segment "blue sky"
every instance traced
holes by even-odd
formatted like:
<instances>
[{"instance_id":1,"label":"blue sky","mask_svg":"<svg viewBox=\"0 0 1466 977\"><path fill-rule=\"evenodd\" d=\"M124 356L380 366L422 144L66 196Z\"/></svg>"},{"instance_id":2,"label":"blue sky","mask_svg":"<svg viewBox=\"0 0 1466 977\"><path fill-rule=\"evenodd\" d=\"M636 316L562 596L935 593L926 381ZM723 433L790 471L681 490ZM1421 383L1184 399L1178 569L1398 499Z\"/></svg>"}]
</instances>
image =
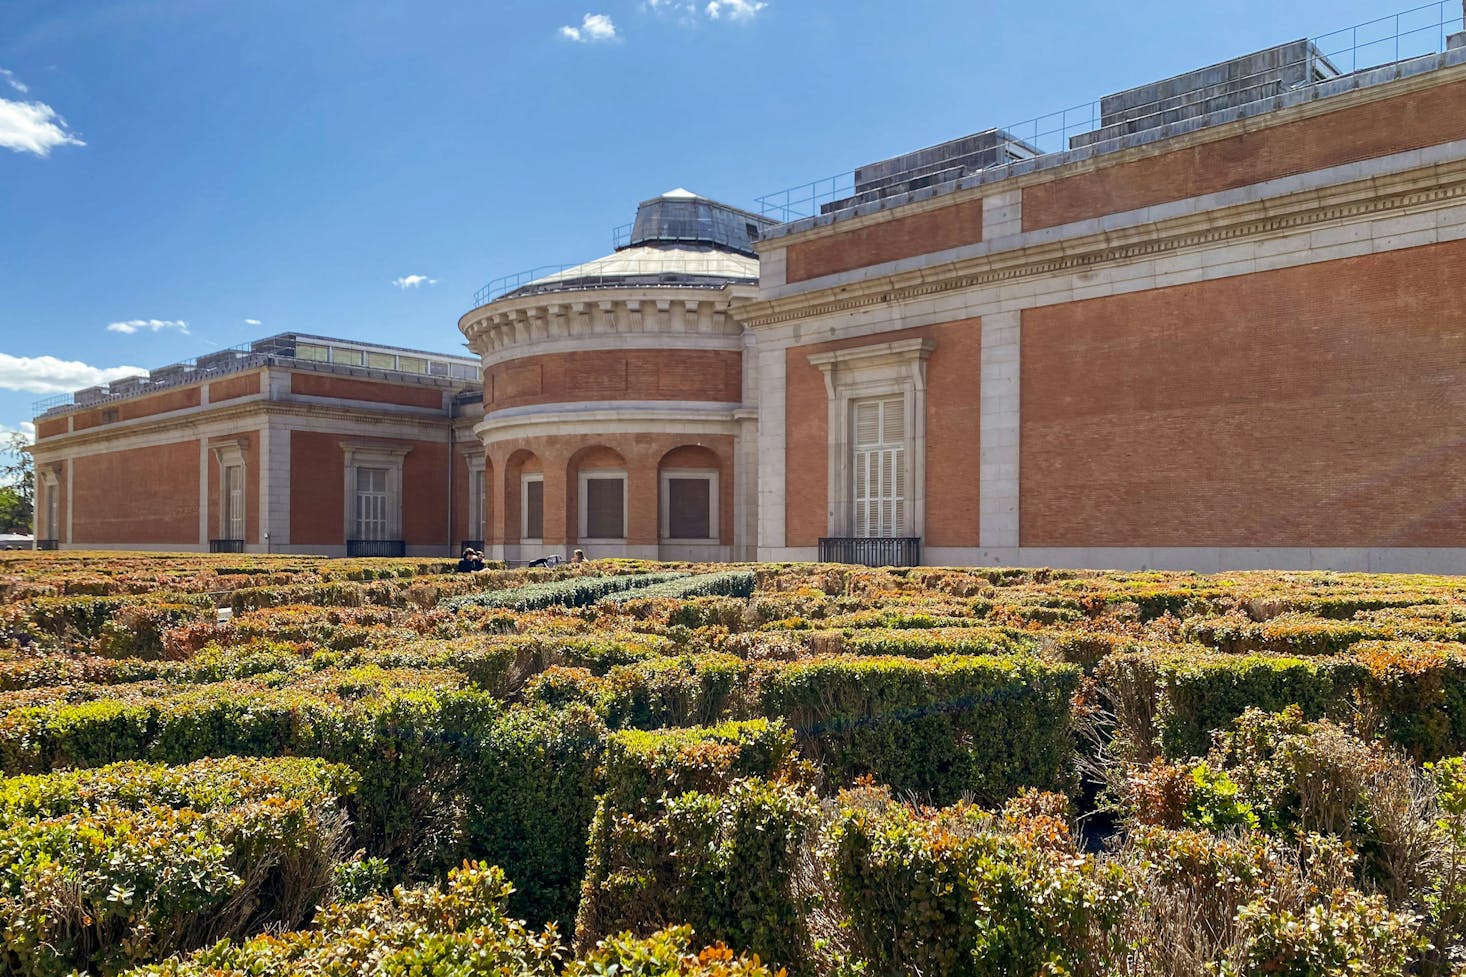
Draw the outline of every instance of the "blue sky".
<instances>
[{"instance_id":1,"label":"blue sky","mask_svg":"<svg viewBox=\"0 0 1466 977\"><path fill-rule=\"evenodd\" d=\"M1405 10L1409 0L1239 0L1222 6L1146 1L1123 4L740 0L393 0L3 0L0 24L0 428L22 428L34 400L136 367L149 368L288 329L456 352L456 321L488 279L535 266L592 259L610 250L610 228L631 221L637 202L678 185L749 208L757 196L981 129L1018 121L1296 37L1316 35Z\"/></svg>"}]
</instances>

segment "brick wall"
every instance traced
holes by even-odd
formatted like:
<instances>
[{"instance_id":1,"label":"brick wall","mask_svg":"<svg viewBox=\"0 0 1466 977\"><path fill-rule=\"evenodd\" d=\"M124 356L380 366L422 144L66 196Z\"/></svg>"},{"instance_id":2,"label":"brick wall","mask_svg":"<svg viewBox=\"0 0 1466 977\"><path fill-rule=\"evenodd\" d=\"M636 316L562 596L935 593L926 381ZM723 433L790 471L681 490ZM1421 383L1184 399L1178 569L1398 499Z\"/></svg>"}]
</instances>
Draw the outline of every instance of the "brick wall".
<instances>
[{"instance_id":1,"label":"brick wall","mask_svg":"<svg viewBox=\"0 0 1466 977\"><path fill-rule=\"evenodd\" d=\"M290 432L290 540L292 545L343 545L345 540L343 485L344 481L344 456L340 436L298 430Z\"/></svg>"},{"instance_id":2,"label":"brick wall","mask_svg":"<svg viewBox=\"0 0 1466 977\"><path fill-rule=\"evenodd\" d=\"M1466 281L1466 243L1456 242L1026 311L1022 327L1021 543L1025 546L1466 546L1466 439L1460 427L1466 409Z\"/></svg>"},{"instance_id":3,"label":"brick wall","mask_svg":"<svg viewBox=\"0 0 1466 977\"><path fill-rule=\"evenodd\" d=\"M36 425L36 437L37 441L67 433L69 429L68 417L61 417L47 420L37 420Z\"/></svg>"},{"instance_id":4,"label":"brick wall","mask_svg":"<svg viewBox=\"0 0 1466 977\"><path fill-rule=\"evenodd\" d=\"M199 538L200 450L197 439L165 445L86 455L73 458L73 542L115 544L196 544Z\"/></svg>"},{"instance_id":5,"label":"brick wall","mask_svg":"<svg viewBox=\"0 0 1466 977\"><path fill-rule=\"evenodd\" d=\"M345 503L345 456L342 441L370 443L370 439L294 430L290 439L291 544L297 545L344 545L348 534ZM449 546L448 497L448 445L444 442L391 440L391 444L411 446L403 461L401 497L403 538L411 546Z\"/></svg>"},{"instance_id":6,"label":"brick wall","mask_svg":"<svg viewBox=\"0 0 1466 977\"><path fill-rule=\"evenodd\" d=\"M291 393L298 395L438 409L443 407L444 390L437 387L389 383L355 379L315 373L293 372L291 376Z\"/></svg>"},{"instance_id":7,"label":"brick wall","mask_svg":"<svg viewBox=\"0 0 1466 977\"><path fill-rule=\"evenodd\" d=\"M209 402L215 404L229 400L261 393L262 385L263 371L255 371L212 382L208 385Z\"/></svg>"},{"instance_id":8,"label":"brick wall","mask_svg":"<svg viewBox=\"0 0 1466 977\"><path fill-rule=\"evenodd\" d=\"M980 242L983 234L983 207L981 199L971 199L917 214L881 220L792 245L787 250L787 282L791 283Z\"/></svg>"},{"instance_id":9,"label":"brick wall","mask_svg":"<svg viewBox=\"0 0 1466 977\"><path fill-rule=\"evenodd\" d=\"M621 400L659 401L685 400L733 403L742 401L741 350L676 350L634 349L630 350L591 350L526 357L494 365L485 374L485 396L491 410L548 403Z\"/></svg>"},{"instance_id":10,"label":"brick wall","mask_svg":"<svg viewBox=\"0 0 1466 977\"><path fill-rule=\"evenodd\" d=\"M172 388L155 394L119 401L100 407L78 412L72 415L72 431L79 431L110 423L133 420L177 410L200 406L201 400L201 386L195 385L190 387Z\"/></svg>"},{"instance_id":11,"label":"brick wall","mask_svg":"<svg viewBox=\"0 0 1466 977\"><path fill-rule=\"evenodd\" d=\"M1277 125L1126 163L1108 163L1101 157L1092 171L1025 188L1022 197L1022 229L1029 231L1247 185L1352 162L1466 138L1466 82L1457 82L1281 125Z\"/></svg>"},{"instance_id":12,"label":"brick wall","mask_svg":"<svg viewBox=\"0 0 1466 977\"><path fill-rule=\"evenodd\" d=\"M440 545L446 547L456 544L456 540L450 540L448 508L449 449L447 443L409 442L414 448L403 461L403 533L407 544L425 546Z\"/></svg>"},{"instance_id":13,"label":"brick wall","mask_svg":"<svg viewBox=\"0 0 1466 977\"><path fill-rule=\"evenodd\" d=\"M733 544L735 495L732 436L697 436L648 433L589 437L554 436L497 441L488 446L491 469L505 473L495 484L497 497L489 503L500 515L498 540L512 543L519 541L520 507L519 495L521 475L530 470L544 473L544 541L547 549L559 545L573 546L578 536L578 481L581 470L616 469L627 472L627 545L656 545L659 540L660 467L684 467L689 457L714 458L719 475L719 523L722 545Z\"/></svg>"},{"instance_id":14,"label":"brick wall","mask_svg":"<svg viewBox=\"0 0 1466 977\"><path fill-rule=\"evenodd\" d=\"M977 546L979 519L979 462L981 322L976 318L926 327L902 330L820 344L790 348L786 355L786 546L814 546L828 531L828 395L821 371L808 362L809 354L915 338L931 338L937 343L927 364L926 530L923 538L925 546Z\"/></svg>"}]
</instances>

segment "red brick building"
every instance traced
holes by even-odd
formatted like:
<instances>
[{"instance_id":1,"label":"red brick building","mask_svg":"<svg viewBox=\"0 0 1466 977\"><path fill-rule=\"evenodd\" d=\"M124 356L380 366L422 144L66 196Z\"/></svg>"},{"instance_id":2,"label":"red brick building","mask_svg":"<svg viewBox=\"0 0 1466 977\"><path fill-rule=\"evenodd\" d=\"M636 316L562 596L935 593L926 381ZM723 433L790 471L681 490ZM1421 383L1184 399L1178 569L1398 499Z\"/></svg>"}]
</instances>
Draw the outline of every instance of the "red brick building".
<instances>
[{"instance_id":1,"label":"red brick building","mask_svg":"<svg viewBox=\"0 0 1466 977\"><path fill-rule=\"evenodd\" d=\"M494 555L515 559L576 548L605 555L1223 569L1248 566L1466 572L1466 44L1459 34L1442 51L1346 73L1305 40L1106 97L1095 122L1054 150L996 129L860 168L839 193L781 198L780 224L679 191L643 203L628 243L603 260L487 288L458 325L482 365L482 395L469 379L368 376L280 366L113 399L109 421L81 402L38 420L42 536L69 545L202 544L223 536L217 480L231 467L256 489L243 518L247 545L344 550L352 534L347 471L386 465L383 443L404 445L401 533L410 548L483 538ZM136 470L169 472L146 496L115 491ZM250 376L263 378L243 397L267 424L222 398ZM346 429L358 410L371 413L376 435ZM187 438L165 433L171 418L190 419ZM340 422L317 431L315 413Z\"/></svg>"}]
</instances>

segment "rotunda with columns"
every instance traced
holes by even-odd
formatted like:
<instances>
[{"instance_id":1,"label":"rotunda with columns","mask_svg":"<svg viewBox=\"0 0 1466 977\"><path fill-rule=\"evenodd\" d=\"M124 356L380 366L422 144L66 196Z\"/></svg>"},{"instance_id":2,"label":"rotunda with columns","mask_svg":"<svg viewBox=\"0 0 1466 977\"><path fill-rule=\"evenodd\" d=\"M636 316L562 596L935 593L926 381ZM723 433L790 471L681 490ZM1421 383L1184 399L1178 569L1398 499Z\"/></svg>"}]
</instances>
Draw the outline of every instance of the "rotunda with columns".
<instances>
[{"instance_id":1,"label":"rotunda with columns","mask_svg":"<svg viewBox=\"0 0 1466 977\"><path fill-rule=\"evenodd\" d=\"M753 298L760 274L753 245L770 223L764 218L679 189L641 203L627 242L608 257L487 290L458 324L483 366L484 417L474 430L481 441L485 543L491 557L518 561L581 548L588 557L708 560L753 559L756 541L757 412L750 340L737 316L737 307Z\"/></svg>"}]
</instances>

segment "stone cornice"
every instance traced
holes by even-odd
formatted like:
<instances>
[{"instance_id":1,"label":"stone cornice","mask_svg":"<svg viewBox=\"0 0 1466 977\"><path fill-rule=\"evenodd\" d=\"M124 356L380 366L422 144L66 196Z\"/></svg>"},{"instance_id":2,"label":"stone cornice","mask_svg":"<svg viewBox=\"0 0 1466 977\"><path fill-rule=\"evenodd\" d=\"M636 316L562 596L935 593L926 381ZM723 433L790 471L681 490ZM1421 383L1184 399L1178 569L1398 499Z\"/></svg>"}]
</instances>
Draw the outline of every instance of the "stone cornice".
<instances>
[{"instance_id":1,"label":"stone cornice","mask_svg":"<svg viewBox=\"0 0 1466 977\"><path fill-rule=\"evenodd\" d=\"M753 303L739 309L740 320L751 329L770 327L799 319L1047 275L1066 274L1160 255L1296 231L1305 228L1409 212L1466 202L1466 159L1385 178L1376 178L1193 214L1156 223L1033 244L963 260L939 263L914 271L906 271Z\"/></svg>"},{"instance_id":2,"label":"stone cornice","mask_svg":"<svg viewBox=\"0 0 1466 977\"><path fill-rule=\"evenodd\" d=\"M39 464L41 459L83 448L155 434L172 429L179 431L180 439L203 436L203 429L224 422L263 422L273 417L322 419L371 424L389 423L446 430L449 422L443 415L417 415L330 407L315 403L300 403L255 399L213 407L191 408L185 413L175 412L53 437L31 446Z\"/></svg>"},{"instance_id":3,"label":"stone cornice","mask_svg":"<svg viewBox=\"0 0 1466 977\"><path fill-rule=\"evenodd\" d=\"M543 404L533 413L506 412L498 416L491 414L475 428L475 434L486 442L546 433L573 433L586 434L609 429L630 427L651 432L661 432L689 428L707 428L712 433L736 433L735 425L744 405L732 404L693 408L679 402L669 402L665 407L643 404L632 407L597 406L589 410L585 404Z\"/></svg>"},{"instance_id":4,"label":"stone cornice","mask_svg":"<svg viewBox=\"0 0 1466 977\"><path fill-rule=\"evenodd\" d=\"M741 329L727 314L734 299L753 295L754 285L719 288L629 287L540 294L495 302L469 312L458 323L472 350L487 357L512 349L515 356L534 354L536 345L571 339L584 344L582 348L594 348L598 338L611 342L629 335L739 336Z\"/></svg>"}]
</instances>

